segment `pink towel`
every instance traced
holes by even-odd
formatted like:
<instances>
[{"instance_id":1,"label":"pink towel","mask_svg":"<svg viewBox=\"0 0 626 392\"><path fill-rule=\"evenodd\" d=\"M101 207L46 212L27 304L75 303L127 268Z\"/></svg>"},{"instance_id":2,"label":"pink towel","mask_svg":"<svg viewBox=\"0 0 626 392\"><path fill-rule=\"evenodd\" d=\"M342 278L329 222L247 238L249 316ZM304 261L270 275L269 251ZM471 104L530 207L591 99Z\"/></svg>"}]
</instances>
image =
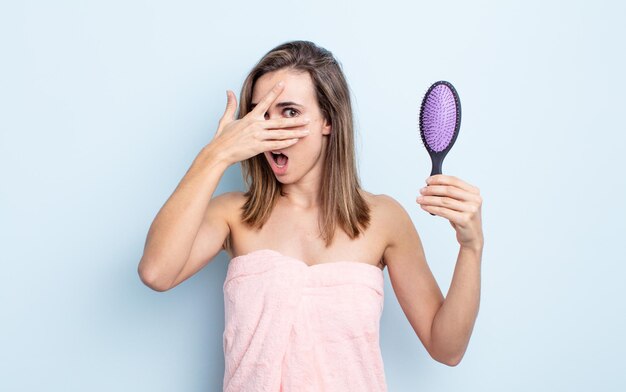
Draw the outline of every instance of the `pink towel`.
<instances>
[{"instance_id":1,"label":"pink towel","mask_svg":"<svg viewBox=\"0 0 626 392\"><path fill-rule=\"evenodd\" d=\"M383 307L384 275L380 268L363 262L341 261L308 266L305 262L269 249L261 249L234 258L230 261L224 285L225 315L225 327L223 338L225 362L224 391L240 392L373 391L387 391L385 374L379 343L379 325Z\"/></svg>"}]
</instances>

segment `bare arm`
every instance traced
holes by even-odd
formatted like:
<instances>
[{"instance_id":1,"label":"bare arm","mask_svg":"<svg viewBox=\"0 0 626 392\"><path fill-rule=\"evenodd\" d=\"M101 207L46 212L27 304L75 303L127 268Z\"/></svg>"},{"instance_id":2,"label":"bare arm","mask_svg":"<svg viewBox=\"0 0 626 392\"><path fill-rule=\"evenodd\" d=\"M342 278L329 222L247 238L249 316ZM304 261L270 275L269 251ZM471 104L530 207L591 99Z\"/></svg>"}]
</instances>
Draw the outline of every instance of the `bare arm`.
<instances>
[{"instance_id":1,"label":"bare arm","mask_svg":"<svg viewBox=\"0 0 626 392\"><path fill-rule=\"evenodd\" d=\"M141 279L146 285L157 291L165 291L175 286L176 278L180 276L192 252L192 247L197 236L203 220L207 219L207 208L220 179L229 164L217 154L216 149L211 145L207 145L200 152L173 193L160 210L154 220L148 232L143 255L138 267L138 272ZM212 222L211 228L214 235L214 241L205 246L211 247L208 251L208 257L204 257L205 264L219 252L221 245L229 232L225 216L216 214ZM195 265L196 271L203 265Z\"/></svg>"},{"instance_id":2,"label":"bare arm","mask_svg":"<svg viewBox=\"0 0 626 392\"><path fill-rule=\"evenodd\" d=\"M284 84L278 82L262 99L254 109L237 121L235 114L238 103L233 92L227 91L228 100L224 114L220 120L214 139L202 149L173 193L158 213L149 229L142 258L138 267L139 276L145 284L157 291L165 291L175 286L195 273L217 255L230 231L228 224L230 199L227 194L212 199L213 194L225 170L233 163L241 161L266 151L284 148L294 144L302 137L306 137L308 130L300 128L310 122L302 117L266 120L264 114L284 89ZM296 127L300 129L286 129Z\"/></svg>"},{"instance_id":3,"label":"bare arm","mask_svg":"<svg viewBox=\"0 0 626 392\"><path fill-rule=\"evenodd\" d=\"M467 348L479 310L480 294L480 276L482 248L469 248L461 246L450 288L444 301L435 316L432 324L431 339L432 348L437 350L439 358L451 358L450 364L455 365L460 362Z\"/></svg>"},{"instance_id":4,"label":"bare arm","mask_svg":"<svg viewBox=\"0 0 626 392\"><path fill-rule=\"evenodd\" d=\"M480 250L461 247L454 274L448 294L444 297L427 263L420 238L408 214L400 204L385 195L382 201L386 201L388 226L392 228L389 244L384 254L393 288L403 310L414 330L432 358L443 364L454 366L460 362L467 348L478 312L480 293Z\"/></svg>"},{"instance_id":5,"label":"bare arm","mask_svg":"<svg viewBox=\"0 0 626 392\"><path fill-rule=\"evenodd\" d=\"M450 288L445 299L427 263L420 238L410 217L404 208L392 198L385 195L379 199L386 204L386 224L389 228L388 246L384 254L393 288L403 310L416 333L433 359L450 366L456 366L462 359L467 349L479 308L481 260L484 240L482 234L480 212L482 201L478 189L453 176L436 175L429 180L429 186L420 191L426 196L417 200L426 211L449 219L451 224L456 230L460 248L455 270Z\"/></svg>"},{"instance_id":6,"label":"bare arm","mask_svg":"<svg viewBox=\"0 0 626 392\"><path fill-rule=\"evenodd\" d=\"M446 358L453 366L460 362L467 348L479 309L481 280L481 262L484 243L481 214L482 200L479 189L455 176L439 174L427 178L427 186L420 190L421 196L416 200L424 210L447 219L456 232L456 236L460 246L454 274L448 294L433 319L431 330L431 349L439 358Z\"/></svg>"}]
</instances>

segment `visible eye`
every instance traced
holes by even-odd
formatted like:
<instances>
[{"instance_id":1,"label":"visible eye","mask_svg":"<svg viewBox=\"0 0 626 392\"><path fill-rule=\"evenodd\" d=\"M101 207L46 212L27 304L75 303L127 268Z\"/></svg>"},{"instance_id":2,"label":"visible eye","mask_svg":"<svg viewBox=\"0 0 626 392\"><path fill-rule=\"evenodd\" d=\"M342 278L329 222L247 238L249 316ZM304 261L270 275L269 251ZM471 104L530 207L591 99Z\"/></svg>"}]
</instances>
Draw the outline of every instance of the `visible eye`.
<instances>
[{"instance_id":1,"label":"visible eye","mask_svg":"<svg viewBox=\"0 0 626 392\"><path fill-rule=\"evenodd\" d=\"M301 113L297 110L293 108L289 107L288 107L283 110L283 113L287 112L290 113L287 117L293 117ZM269 113L266 112L264 115L265 119L267 120L269 117Z\"/></svg>"},{"instance_id":2,"label":"visible eye","mask_svg":"<svg viewBox=\"0 0 626 392\"><path fill-rule=\"evenodd\" d=\"M285 112L287 111L295 113L293 116L295 116L295 115L299 114L299 111L293 108L287 107L289 108L286 108L282 111ZM292 116L288 116L288 117L292 117Z\"/></svg>"}]
</instances>

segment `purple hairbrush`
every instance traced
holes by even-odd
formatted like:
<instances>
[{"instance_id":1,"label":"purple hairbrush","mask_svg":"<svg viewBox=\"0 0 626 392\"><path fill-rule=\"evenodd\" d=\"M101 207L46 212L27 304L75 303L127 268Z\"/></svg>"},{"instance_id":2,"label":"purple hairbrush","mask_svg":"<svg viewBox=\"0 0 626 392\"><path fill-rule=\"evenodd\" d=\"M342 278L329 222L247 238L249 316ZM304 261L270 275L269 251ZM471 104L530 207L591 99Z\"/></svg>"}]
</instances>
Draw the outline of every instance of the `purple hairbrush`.
<instances>
[{"instance_id":1,"label":"purple hairbrush","mask_svg":"<svg viewBox=\"0 0 626 392\"><path fill-rule=\"evenodd\" d=\"M423 143L431 158L432 164L431 176L442 173L442 164L445 157L453 145L459 133L461 117L461 108L459 96L452 84L446 81L438 81L431 85L423 98L420 111L419 122L420 135Z\"/></svg>"}]
</instances>

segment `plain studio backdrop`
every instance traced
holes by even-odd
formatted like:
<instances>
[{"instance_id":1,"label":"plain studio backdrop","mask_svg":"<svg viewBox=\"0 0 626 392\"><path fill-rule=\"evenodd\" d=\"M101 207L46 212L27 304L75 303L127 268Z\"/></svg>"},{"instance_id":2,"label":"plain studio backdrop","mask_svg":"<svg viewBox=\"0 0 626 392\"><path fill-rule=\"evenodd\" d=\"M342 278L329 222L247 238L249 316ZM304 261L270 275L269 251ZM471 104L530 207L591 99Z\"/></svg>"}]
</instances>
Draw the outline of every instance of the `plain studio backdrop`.
<instances>
[{"instance_id":1,"label":"plain studio backdrop","mask_svg":"<svg viewBox=\"0 0 626 392\"><path fill-rule=\"evenodd\" d=\"M381 327L381 344L389 391L626 391L624 368L626 309L624 292L626 216L625 131L624 120L626 8L621 1L410 2L274 1L105 1L19 1L0 5L0 315L0 391L221 391L224 366L222 339L224 316L222 287L229 258L224 251L196 275L169 292L157 293L141 283L137 271L149 225L202 147L211 141L225 106L227 88L239 93L245 75L268 50L286 41L305 38L330 50L340 61L351 88L356 125L356 150L362 184L369 192L390 194L407 209L422 239L429 264L445 296L448 291L459 249L450 222L423 211L414 201L431 170L429 157L421 144L417 126L420 100L431 83L447 79L458 89L463 107L460 134L442 169L480 188L483 199L484 247L481 306L469 347L460 365L451 368L430 359L398 304L385 269L385 299ZM244 188L240 163L229 167L214 195Z\"/></svg>"}]
</instances>

